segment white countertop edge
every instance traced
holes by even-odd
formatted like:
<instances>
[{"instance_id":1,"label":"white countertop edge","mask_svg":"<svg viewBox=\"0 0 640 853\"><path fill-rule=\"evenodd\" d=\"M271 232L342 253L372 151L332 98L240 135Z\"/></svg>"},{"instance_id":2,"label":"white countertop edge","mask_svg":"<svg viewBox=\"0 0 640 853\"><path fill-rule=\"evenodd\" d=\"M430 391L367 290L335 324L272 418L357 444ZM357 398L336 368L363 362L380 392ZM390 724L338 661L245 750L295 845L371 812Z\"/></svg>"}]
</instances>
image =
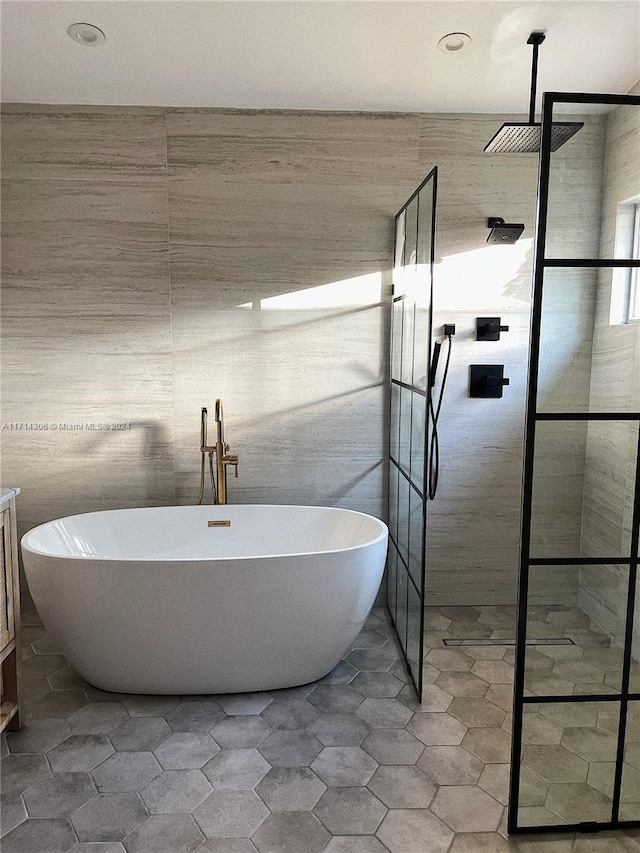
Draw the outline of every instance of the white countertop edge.
<instances>
[{"instance_id":1,"label":"white countertop edge","mask_svg":"<svg viewBox=\"0 0 640 853\"><path fill-rule=\"evenodd\" d=\"M17 488L0 488L0 507L15 497L21 493L21 489L16 487Z\"/></svg>"}]
</instances>

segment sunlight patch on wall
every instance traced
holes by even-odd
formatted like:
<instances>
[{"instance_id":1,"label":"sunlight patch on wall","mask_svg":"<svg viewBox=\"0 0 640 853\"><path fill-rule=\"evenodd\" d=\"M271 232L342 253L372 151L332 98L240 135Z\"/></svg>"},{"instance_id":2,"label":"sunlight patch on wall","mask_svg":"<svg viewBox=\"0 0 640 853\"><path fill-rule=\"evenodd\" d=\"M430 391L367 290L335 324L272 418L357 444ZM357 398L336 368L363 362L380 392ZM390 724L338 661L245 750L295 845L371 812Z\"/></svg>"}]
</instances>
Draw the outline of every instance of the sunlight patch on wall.
<instances>
[{"instance_id":1,"label":"sunlight patch on wall","mask_svg":"<svg viewBox=\"0 0 640 853\"><path fill-rule=\"evenodd\" d=\"M436 267L435 273L438 289L448 310L470 311L478 309L486 310L486 306L498 303L506 296L514 296L513 285L518 276L522 274L524 266L530 262L530 255L533 245L533 238L525 238L512 245L485 246L479 249L444 257ZM528 303L530 290L527 286L526 292L522 293L522 301Z\"/></svg>"},{"instance_id":2,"label":"sunlight patch on wall","mask_svg":"<svg viewBox=\"0 0 640 853\"><path fill-rule=\"evenodd\" d=\"M376 272L331 283L246 303L240 304L238 308L254 310L294 310L327 309L378 304L382 297L382 272Z\"/></svg>"}]
</instances>

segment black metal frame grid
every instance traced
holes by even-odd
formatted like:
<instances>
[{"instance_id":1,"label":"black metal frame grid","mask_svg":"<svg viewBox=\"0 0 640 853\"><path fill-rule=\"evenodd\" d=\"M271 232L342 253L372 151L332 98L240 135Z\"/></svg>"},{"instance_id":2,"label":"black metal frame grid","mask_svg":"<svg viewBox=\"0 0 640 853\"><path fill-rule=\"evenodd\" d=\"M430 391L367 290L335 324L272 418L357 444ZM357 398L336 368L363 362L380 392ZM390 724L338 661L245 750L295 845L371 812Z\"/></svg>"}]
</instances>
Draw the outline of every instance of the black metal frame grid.
<instances>
[{"instance_id":1,"label":"black metal frame grid","mask_svg":"<svg viewBox=\"0 0 640 853\"><path fill-rule=\"evenodd\" d=\"M554 107L558 104L593 104L613 106L640 106L640 96L549 92L543 98L542 133L540 156L529 366L525 439L519 575L510 798L507 830L511 833L593 831L640 826L640 820L620 820L619 816L628 703L640 700L640 694L629 692L640 529L640 429L637 449L631 543L629 557L569 558L535 558L531 556L531 527L536 428L538 421L634 421L640 424L640 412L544 413L537 411L538 381L544 276L546 269L586 267L601 268L640 268L640 261L613 259L549 258L545 256L551 158L551 136ZM562 696L524 696L529 567L545 565L571 566L588 565L628 566L627 600L621 693ZM573 703L586 701L617 703L620 707L611 820L607 822L589 822L551 826L519 826L518 819L524 706L529 703Z\"/></svg>"},{"instance_id":2,"label":"black metal frame grid","mask_svg":"<svg viewBox=\"0 0 640 853\"><path fill-rule=\"evenodd\" d=\"M422 503L421 553L420 558L420 583L418 588L394 538L390 533L390 547L395 549L396 568L395 575L395 613L389 606L389 593L387 597L387 606L406 659L409 672L420 702L422 694L423 678L425 584L427 503L424 486L427 481L430 388L429 371L427 365L426 390L393 377L393 354L396 343L392 337L390 350L392 355L390 367L389 407L393 407L393 386L397 386L400 396L403 389L410 390L412 398L412 407L410 411L410 425L409 440L410 454L413 443L413 402L417 396L424 399L424 447L423 488L419 488L400 463L400 452L397 460L392 454L391 434L389 448L389 465L409 484L409 501L413 490ZM425 284L428 294L428 316L425 349L428 364L430 353L432 326L433 273L435 258L436 207L437 193L437 167L434 167L398 212L395 217L395 244L397 248L397 232L399 218L415 199L417 203L416 230L416 254L420 233L420 193L432 181L432 196L430 234L429 279ZM409 623L409 593L411 584L418 596L420 611L418 665L417 680L408 659L407 631L401 636L397 622L398 569L400 564L407 576L407 600L406 604L407 628ZM392 297L392 332L395 306L400 304L407 298L406 294ZM394 268L405 265L406 239L405 233L402 259L396 258L394 249ZM400 446L400 418L402 410L400 397L398 431L398 449ZM399 518L399 489L396 498L396 518ZM404 327L401 331L400 350L402 358ZM387 577L387 593L392 579ZM412 360L415 349L415 338L412 347ZM407 530L411 520L407 517ZM389 489L389 501L392 494ZM406 508L408 514L409 502ZM415 335L415 328L411 331Z\"/></svg>"}]
</instances>

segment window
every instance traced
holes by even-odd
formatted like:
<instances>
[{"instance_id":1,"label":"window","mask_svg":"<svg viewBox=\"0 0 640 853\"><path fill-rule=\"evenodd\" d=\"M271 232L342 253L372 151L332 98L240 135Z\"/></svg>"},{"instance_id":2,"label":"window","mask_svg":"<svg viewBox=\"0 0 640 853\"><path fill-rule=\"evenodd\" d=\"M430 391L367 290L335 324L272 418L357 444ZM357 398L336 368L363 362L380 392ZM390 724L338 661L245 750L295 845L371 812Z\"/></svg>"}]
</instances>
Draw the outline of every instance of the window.
<instances>
[{"instance_id":1,"label":"window","mask_svg":"<svg viewBox=\"0 0 640 853\"><path fill-rule=\"evenodd\" d=\"M612 270L610 325L618 325L640 323L640 268L624 267ZM614 257L618 259L640 260L640 195L618 204L617 213Z\"/></svg>"},{"instance_id":2,"label":"window","mask_svg":"<svg viewBox=\"0 0 640 853\"><path fill-rule=\"evenodd\" d=\"M628 313L627 322L632 323L640 323L640 268L633 268L630 272L630 281ZM633 236L631 258L635 260L640 260L640 202L635 205Z\"/></svg>"}]
</instances>

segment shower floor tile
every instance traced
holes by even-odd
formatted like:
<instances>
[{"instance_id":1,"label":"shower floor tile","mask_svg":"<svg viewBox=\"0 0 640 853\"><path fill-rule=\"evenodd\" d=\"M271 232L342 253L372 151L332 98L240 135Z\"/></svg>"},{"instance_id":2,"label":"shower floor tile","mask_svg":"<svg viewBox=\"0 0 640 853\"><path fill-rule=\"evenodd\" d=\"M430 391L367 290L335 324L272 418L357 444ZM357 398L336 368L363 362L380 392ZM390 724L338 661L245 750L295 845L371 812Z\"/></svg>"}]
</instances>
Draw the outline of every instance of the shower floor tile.
<instances>
[{"instance_id":1,"label":"shower floor tile","mask_svg":"<svg viewBox=\"0 0 640 853\"><path fill-rule=\"evenodd\" d=\"M169 853L322 853L592 853L640 853L640 831L608 832L601 836L505 836L506 815L515 618L513 607L428 607L426 614L423 704L417 703L386 610L378 608L335 670L319 682L287 690L229 696L155 697L109 694L81 680L49 640L32 605L27 602L25 641L24 728L2 737L2 853L87 850L97 842L106 851ZM527 705L522 793L523 816L551 824L577 818L585 806L604 815L611 795L611 751L617 722L609 707L582 705ZM572 608L536 607L534 616L540 637L565 638L569 645L537 645L529 650L527 689L532 695L556 687L569 697L579 692L614 691L619 677L619 654ZM444 639L466 641L463 645L446 645Z\"/></svg>"}]
</instances>

